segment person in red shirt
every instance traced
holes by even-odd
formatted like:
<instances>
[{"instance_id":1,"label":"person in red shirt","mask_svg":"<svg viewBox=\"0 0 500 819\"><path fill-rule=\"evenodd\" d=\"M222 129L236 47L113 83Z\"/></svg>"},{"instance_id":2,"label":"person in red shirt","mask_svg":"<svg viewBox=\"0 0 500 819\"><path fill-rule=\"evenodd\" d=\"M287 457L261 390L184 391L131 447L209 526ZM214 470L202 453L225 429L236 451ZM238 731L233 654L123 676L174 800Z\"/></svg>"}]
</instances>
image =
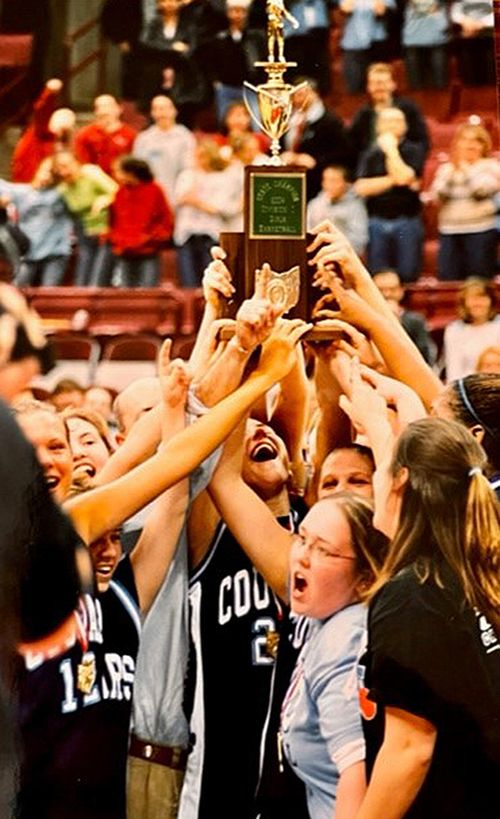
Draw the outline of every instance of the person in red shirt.
<instances>
[{"instance_id":1,"label":"person in red shirt","mask_svg":"<svg viewBox=\"0 0 500 819\"><path fill-rule=\"evenodd\" d=\"M115 274L120 285L127 287L150 287L157 286L160 278L159 251L172 237L173 227L173 213L160 186L155 182L149 166L146 162L129 155L116 161L114 167L115 178L120 185L110 210L110 224L109 239L116 261Z\"/></svg>"},{"instance_id":2,"label":"person in red shirt","mask_svg":"<svg viewBox=\"0 0 500 819\"><path fill-rule=\"evenodd\" d=\"M115 160L121 156L131 153L137 133L135 129L121 121L122 108L113 96L106 94L94 98L94 121L77 132L74 145L75 154L81 163L99 165L107 174L112 175L113 164Z\"/></svg>"},{"instance_id":3,"label":"person in red shirt","mask_svg":"<svg viewBox=\"0 0 500 819\"><path fill-rule=\"evenodd\" d=\"M57 98L62 88L62 83L60 79L53 78L48 81L34 104L32 121L20 138L13 152L11 168L12 172L12 181L17 182L31 183L40 164L46 157L50 156L58 149L66 149L70 146L75 120L75 113L70 108L62 108L56 109Z\"/></svg>"}]
</instances>

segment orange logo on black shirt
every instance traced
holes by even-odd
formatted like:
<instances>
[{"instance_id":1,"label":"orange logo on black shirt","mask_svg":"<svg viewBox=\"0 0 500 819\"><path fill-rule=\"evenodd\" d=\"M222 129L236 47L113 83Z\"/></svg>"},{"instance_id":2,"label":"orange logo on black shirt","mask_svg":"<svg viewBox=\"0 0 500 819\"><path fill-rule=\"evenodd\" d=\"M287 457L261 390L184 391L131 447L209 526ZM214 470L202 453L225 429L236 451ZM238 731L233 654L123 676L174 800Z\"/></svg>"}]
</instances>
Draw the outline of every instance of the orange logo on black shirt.
<instances>
[{"instance_id":1,"label":"orange logo on black shirt","mask_svg":"<svg viewBox=\"0 0 500 819\"><path fill-rule=\"evenodd\" d=\"M368 698L369 691L370 690L364 687L359 689L359 698L360 710L362 715L365 720L370 721L374 719L377 713L377 704Z\"/></svg>"}]
</instances>

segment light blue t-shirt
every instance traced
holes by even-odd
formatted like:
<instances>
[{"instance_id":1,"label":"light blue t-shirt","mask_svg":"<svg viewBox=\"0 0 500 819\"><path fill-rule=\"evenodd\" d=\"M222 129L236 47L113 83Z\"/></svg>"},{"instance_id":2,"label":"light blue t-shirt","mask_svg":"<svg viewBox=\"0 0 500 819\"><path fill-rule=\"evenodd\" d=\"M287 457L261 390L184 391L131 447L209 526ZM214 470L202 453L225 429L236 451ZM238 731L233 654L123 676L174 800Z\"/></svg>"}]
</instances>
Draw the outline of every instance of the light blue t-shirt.
<instances>
[{"instance_id":1,"label":"light blue t-shirt","mask_svg":"<svg viewBox=\"0 0 500 819\"><path fill-rule=\"evenodd\" d=\"M352 13L346 15L341 43L342 48L348 50L362 50L370 48L372 43L384 41L387 37L387 29L385 15L380 16L375 14L373 8L375 0L356 0ZM396 5L394 0L385 0L386 9L394 9Z\"/></svg>"},{"instance_id":2,"label":"light blue t-shirt","mask_svg":"<svg viewBox=\"0 0 500 819\"><path fill-rule=\"evenodd\" d=\"M25 256L26 261L40 261L53 256L69 256L71 252L71 239L73 231L73 222L59 191L56 187L38 189L29 184L8 182L0 179L0 195L7 196L18 211L19 221L19 226L30 240L30 247Z\"/></svg>"},{"instance_id":3,"label":"light blue t-shirt","mask_svg":"<svg viewBox=\"0 0 500 819\"><path fill-rule=\"evenodd\" d=\"M188 581L187 530L185 525L179 537L173 561L155 600L144 621L136 666L131 727L133 732L143 740L166 746L172 746L187 749L189 742L189 726L183 709L184 689L189 650ZM208 485L216 466L221 451L220 447L190 474L190 503Z\"/></svg>"},{"instance_id":4,"label":"light blue t-shirt","mask_svg":"<svg viewBox=\"0 0 500 819\"><path fill-rule=\"evenodd\" d=\"M310 636L299 656L282 709L281 732L284 751L293 771L305 782L308 808L311 819L331 819L334 815L336 792L340 774L350 766L365 759L365 746L358 697L358 659L366 643L367 608L360 604L353 604L338 612L325 621L311 621Z\"/></svg>"},{"instance_id":5,"label":"light blue t-shirt","mask_svg":"<svg viewBox=\"0 0 500 819\"><path fill-rule=\"evenodd\" d=\"M428 47L441 45L447 42L449 38L449 19L444 0L409 0L405 6L404 21L402 33L402 42L405 47Z\"/></svg>"}]
</instances>

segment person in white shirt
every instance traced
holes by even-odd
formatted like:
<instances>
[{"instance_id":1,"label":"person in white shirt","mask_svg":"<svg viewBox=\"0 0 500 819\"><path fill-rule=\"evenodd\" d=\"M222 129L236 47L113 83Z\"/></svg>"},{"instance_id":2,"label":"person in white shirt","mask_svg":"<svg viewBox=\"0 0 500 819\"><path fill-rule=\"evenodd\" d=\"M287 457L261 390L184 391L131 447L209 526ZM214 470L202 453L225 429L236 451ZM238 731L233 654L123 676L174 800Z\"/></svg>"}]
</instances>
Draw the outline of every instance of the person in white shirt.
<instances>
[{"instance_id":1,"label":"person in white shirt","mask_svg":"<svg viewBox=\"0 0 500 819\"><path fill-rule=\"evenodd\" d=\"M150 165L156 180L163 190L169 203L173 203L176 180L180 173L187 168L192 166L195 146L195 138L193 134L187 127L176 122L177 110L172 100L167 95L158 95L153 98L151 104L151 114L154 124L138 134L134 144L133 152L135 156L144 160Z\"/></svg>"}]
</instances>

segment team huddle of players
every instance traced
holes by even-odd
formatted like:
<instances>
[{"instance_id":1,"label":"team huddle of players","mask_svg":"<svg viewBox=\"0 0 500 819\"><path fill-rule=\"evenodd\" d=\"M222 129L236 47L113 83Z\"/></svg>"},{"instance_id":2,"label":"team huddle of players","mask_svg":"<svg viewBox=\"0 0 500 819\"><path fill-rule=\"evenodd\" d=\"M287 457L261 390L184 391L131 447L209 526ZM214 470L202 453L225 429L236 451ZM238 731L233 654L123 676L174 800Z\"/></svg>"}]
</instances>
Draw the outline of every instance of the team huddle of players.
<instances>
[{"instance_id":1,"label":"team huddle of players","mask_svg":"<svg viewBox=\"0 0 500 819\"><path fill-rule=\"evenodd\" d=\"M117 431L112 437L102 416L77 407L60 413L47 404L15 395L39 364L44 341L32 337L33 316L4 289L2 323L10 314L29 342L21 356L6 353L0 375L0 394L12 402L16 423L2 407L5 447L20 465L5 500L26 521L21 531L7 525L1 555L16 543L18 588L9 601L18 618L14 728L19 737L16 813L20 817L236 819L454 817L496 816L495 783L500 765L499 512L497 499L499 376L474 374L444 387L414 346L346 239L329 223L317 226L310 250L316 267L315 282L330 294L329 306L316 316L332 337L322 344L302 340L312 324L283 318L269 299L266 268L257 277L255 295L240 306L230 342L217 341L222 301L232 293L231 276L218 250L204 276L205 312L190 361L170 360L170 341L163 343L156 377L131 383L114 402ZM34 447L38 463L18 428Z\"/></svg>"}]
</instances>

